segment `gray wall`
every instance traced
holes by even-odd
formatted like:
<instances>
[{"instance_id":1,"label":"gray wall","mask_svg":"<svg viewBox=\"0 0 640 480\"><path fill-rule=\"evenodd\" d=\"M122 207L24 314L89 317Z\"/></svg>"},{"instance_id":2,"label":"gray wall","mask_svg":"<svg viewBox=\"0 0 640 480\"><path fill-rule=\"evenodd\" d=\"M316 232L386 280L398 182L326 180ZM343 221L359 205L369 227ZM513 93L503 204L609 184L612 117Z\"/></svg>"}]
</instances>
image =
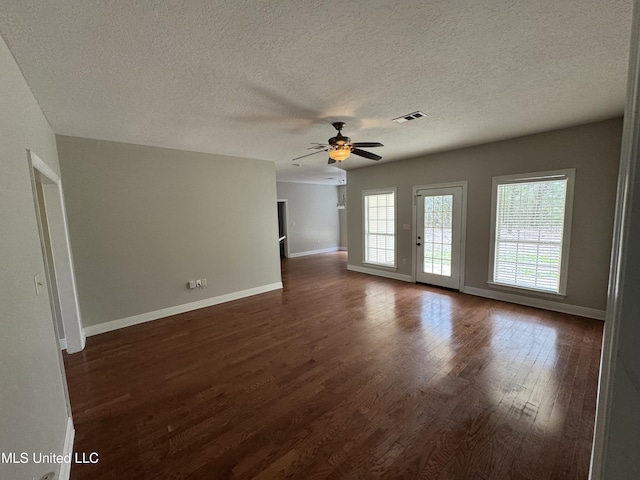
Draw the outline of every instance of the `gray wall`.
<instances>
[{"instance_id":1,"label":"gray wall","mask_svg":"<svg viewBox=\"0 0 640 480\"><path fill-rule=\"evenodd\" d=\"M61 166L65 181L65 194L71 241L77 277L79 298L85 326L98 324L235 292L281 282L278 248L275 167L270 162L70 137L59 136L57 140ZM208 284L204 289L187 290L185 282L206 277Z\"/></svg>"},{"instance_id":2,"label":"gray wall","mask_svg":"<svg viewBox=\"0 0 640 480\"><path fill-rule=\"evenodd\" d=\"M336 186L281 182L277 182L277 189L278 199L288 199L288 235L290 254L295 254L330 248L340 247L340 229L337 205L338 201L338 191Z\"/></svg>"},{"instance_id":3,"label":"gray wall","mask_svg":"<svg viewBox=\"0 0 640 480\"><path fill-rule=\"evenodd\" d=\"M640 106L640 1L635 0L634 7L627 99L621 161L614 249L611 272L609 303L603 341L603 349L593 457L593 478L608 480L638 480L640 476L640 351L638 344L640 337Z\"/></svg>"},{"instance_id":4,"label":"gray wall","mask_svg":"<svg viewBox=\"0 0 640 480\"><path fill-rule=\"evenodd\" d=\"M0 249L2 257L0 263L0 300L2 331L0 339L0 450L4 452L62 452L68 415L60 363L60 354L55 336L47 289L41 289L40 297L35 295L33 276L38 274L45 279L45 269L38 231L26 150L31 149L55 171L59 171L55 137L5 43L0 39ZM48 471L60 471L58 466L27 463L18 465L0 463L0 479L25 479L38 478Z\"/></svg>"},{"instance_id":5,"label":"gray wall","mask_svg":"<svg viewBox=\"0 0 640 480\"><path fill-rule=\"evenodd\" d=\"M626 236L626 242L622 246L619 269L620 273L620 283L613 285L611 301L617 303L617 346L617 350L613 352L614 368L610 373L612 385L610 392L600 390L600 395L610 393L608 400L610 414L606 424L608 440L606 446L603 474L602 478L609 480L637 480L640 476L640 349L638 344L640 340L640 254L640 144L638 129L640 123L636 117L633 127L636 137L632 171L626 197L627 216L622 227ZM609 341L608 336L614 334L608 327L605 331L605 342ZM607 364L602 366L603 370L609 369ZM607 321L615 321L609 315ZM601 399L599 408L603 407Z\"/></svg>"},{"instance_id":6,"label":"gray wall","mask_svg":"<svg viewBox=\"0 0 640 480\"><path fill-rule=\"evenodd\" d=\"M465 276L465 286L487 289L493 288L487 284L489 257L491 195L492 176L496 176L576 167L576 178L567 291L564 303L601 310L605 310L616 186L620 151L622 122L620 118L601 122L431 155L408 160L348 171L348 205L349 265L362 266L363 257L361 196L363 190L388 187L398 187L398 266L397 273L411 275L413 240L411 231L401 229L402 224L412 224L412 186L468 180L468 201ZM407 259L406 265L401 264L403 257Z\"/></svg>"}]
</instances>

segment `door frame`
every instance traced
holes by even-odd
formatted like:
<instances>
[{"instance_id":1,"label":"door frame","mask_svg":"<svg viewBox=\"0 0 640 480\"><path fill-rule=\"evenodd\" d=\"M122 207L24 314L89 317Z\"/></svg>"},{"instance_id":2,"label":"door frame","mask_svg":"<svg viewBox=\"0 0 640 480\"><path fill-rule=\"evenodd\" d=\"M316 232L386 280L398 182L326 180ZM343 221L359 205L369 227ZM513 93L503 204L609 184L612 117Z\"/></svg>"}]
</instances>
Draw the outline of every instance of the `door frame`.
<instances>
[{"instance_id":1,"label":"door frame","mask_svg":"<svg viewBox=\"0 0 640 480\"><path fill-rule=\"evenodd\" d=\"M462 181L434 184L413 186L412 193L412 263L411 275L413 283L417 283L417 270L416 266L417 260L417 247L416 243L417 233L417 191L422 190L456 187L462 187L462 193L461 224L460 257L459 290L465 285L465 264L466 242L467 203L468 181Z\"/></svg>"},{"instance_id":2,"label":"door frame","mask_svg":"<svg viewBox=\"0 0 640 480\"><path fill-rule=\"evenodd\" d=\"M632 280L633 274L638 267L627 263L627 251L635 247L638 240L632 240L631 233L638 221L632 217L632 209L638 208L639 198L636 190L639 183L640 135L637 128L640 123L640 48L638 44L640 37L640 3L635 1L633 10L627 82L627 90L618 181L617 189L608 290L608 298L603 335L597 400L589 479L598 480L605 479L610 437L610 421L616 371L624 368L618 360L620 331L623 323L632 322L632 308L638 305Z\"/></svg>"},{"instance_id":3,"label":"door frame","mask_svg":"<svg viewBox=\"0 0 640 480\"><path fill-rule=\"evenodd\" d=\"M288 199L277 199L277 204L283 203L284 222L284 231L285 229L284 236L285 234L284 244L285 258L290 258L290 253L289 230L289 223L288 218L289 220L288 209Z\"/></svg>"},{"instance_id":4,"label":"door frame","mask_svg":"<svg viewBox=\"0 0 640 480\"><path fill-rule=\"evenodd\" d=\"M50 167L31 150L27 150L27 156L36 216L42 251L45 262L45 270L49 291L56 295L61 315L60 321L64 329L64 344L68 353L75 353L84 349L86 340L81 317L77 292L77 287L68 230L68 225L61 179ZM42 185L43 197L43 203L52 210L53 215L47 215L48 222L56 222L55 228L48 227L52 257L49 262L54 266L54 272L50 271L42 216L46 212L41 212L38 197L36 172L48 182ZM52 315L56 314L55 302L51 297ZM54 280L57 289L50 289ZM44 188L50 186L55 188Z\"/></svg>"}]
</instances>

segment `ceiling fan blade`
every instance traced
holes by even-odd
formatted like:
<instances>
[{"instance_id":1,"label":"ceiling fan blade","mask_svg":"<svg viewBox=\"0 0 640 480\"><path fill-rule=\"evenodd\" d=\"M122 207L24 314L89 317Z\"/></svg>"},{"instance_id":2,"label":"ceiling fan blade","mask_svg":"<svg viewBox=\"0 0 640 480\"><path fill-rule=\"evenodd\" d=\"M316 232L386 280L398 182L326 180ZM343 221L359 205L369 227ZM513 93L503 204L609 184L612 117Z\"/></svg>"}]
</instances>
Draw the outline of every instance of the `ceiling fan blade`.
<instances>
[{"instance_id":1,"label":"ceiling fan blade","mask_svg":"<svg viewBox=\"0 0 640 480\"><path fill-rule=\"evenodd\" d=\"M331 158L328 159L328 164L331 164L336 163L336 160L335 160Z\"/></svg>"},{"instance_id":2,"label":"ceiling fan blade","mask_svg":"<svg viewBox=\"0 0 640 480\"><path fill-rule=\"evenodd\" d=\"M325 150L319 150L309 154L297 157L293 159L292 160L292 161L296 160L313 155L324 151L328 151L328 149L323 149Z\"/></svg>"},{"instance_id":3,"label":"ceiling fan blade","mask_svg":"<svg viewBox=\"0 0 640 480\"><path fill-rule=\"evenodd\" d=\"M351 146L358 147L370 147L368 148L377 147L383 147L384 145L378 142L356 142L351 144L353 145Z\"/></svg>"},{"instance_id":4,"label":"ceiling fan blade","mask_svg":"<svg viewBox=\"0 0 640 480\"><path fill-rule=\"evenodd\" d=\"M353 148L352 151L353 154L369 159L377 161L381 159L382 157L373 153L367 151L361 150L357 148Z\"/></svg>"}]
</instances>

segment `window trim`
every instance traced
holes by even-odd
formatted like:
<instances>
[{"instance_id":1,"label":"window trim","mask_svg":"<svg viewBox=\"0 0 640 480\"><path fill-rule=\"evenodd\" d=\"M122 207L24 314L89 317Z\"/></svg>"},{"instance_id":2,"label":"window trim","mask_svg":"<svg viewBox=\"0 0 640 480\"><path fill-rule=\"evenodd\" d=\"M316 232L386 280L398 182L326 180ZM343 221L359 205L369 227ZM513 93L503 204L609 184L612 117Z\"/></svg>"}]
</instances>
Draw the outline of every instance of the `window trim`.
<instances>
[{"instance_id":1,"label":"window trim","mask_svg":"<svg viewBox=\"0 0 640 480\"><path fill-rule=\"evenodd\" d=\"M576 168L500 176L492 177L491 213L489 266L487 283L492 286L512 290L556 297L566 297L566 292L570 251L570 244ZM497 186L504 184L525 183L529 181L552 180L566 177L567 181L565 204L565 211L563 229L563 238L561 248L561 254L560 275L558 287L558 292L497 282L494 279L496 230L497 198Z\"/></svg>"},{"instance_id":2,"label":"window trim","mask_svg":"<svg viewBox=\"0 0 640 480\"><path fill-rule=\"evenodd\" d=\"M363 230L362 241L362 264L393 270L397 270L398 240L397 229L397 206L398 200L397 191L397 187L389 187L387 188L364 190L362 192L362 226ZM393 265L378 263L366 260L367 253L366 249L367 241L367 222L366 197L370 195L383 194L388 194L391 193L394 195L394 218L393 225L394 229L393 233L394 241L394 254Z\"/></svg>"}]
</instances>

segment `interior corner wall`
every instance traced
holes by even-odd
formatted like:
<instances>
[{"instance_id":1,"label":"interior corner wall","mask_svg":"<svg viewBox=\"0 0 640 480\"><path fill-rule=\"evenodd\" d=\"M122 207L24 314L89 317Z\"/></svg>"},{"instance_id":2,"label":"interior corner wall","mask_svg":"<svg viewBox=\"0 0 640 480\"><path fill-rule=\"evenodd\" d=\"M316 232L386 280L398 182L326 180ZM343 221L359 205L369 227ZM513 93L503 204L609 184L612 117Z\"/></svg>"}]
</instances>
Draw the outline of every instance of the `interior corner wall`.
<instances>
[{"instance_id":1,"label":"interior corner wall","mask_svg":"<svg viewBox=\"0 0 640 480\"><path fill-rule=\"evenodd\" d=\"M77 277L79 300L85 326L93 326L191 304L202 304L214 298L267 288L272 289L281 282L278 242L275 167L272 162L64 136L57 136L58 150L64 181L69 230ZM201 289L187 289L187 281L207 278L208 285Z\"/></svg>"},{"instance_id":2,"label":"interior corner wall","mask_svg":"<svg viewBox=\"0 0 640 480\"><path fill-rule=\"evenodd\" d=\"M572 168L576 168L576 175L570 248L567 294L559 303L603 311L606 307L607 288L622 129L622 119L618 118L589 124L395 162L385 163L371 167L350 170L348 177L348 205L349 265L363 266L363 231L362 190L397 187L397 243L399 266L396 273L412 276L413 239L411 230L403 230L400 225L413 223L412 202L412 186L468 181L465 287L494 290L488 283L492 177L497 176ZM535 298L535 294L517 293Z\"/></svg>"},{"instance_id":3,"label":"interior corner wall","mask_svg":"<svg viewBox=\"0 0 640 480\"><path fill-rule=\"evenodd\" d=\"M348 250L347 217L347 212L346 208L338 210L339 220L339 224L340 238L339 245L342 250ZM339 185L338 188L338 194L339 202L342 203L347 200L346 196L347 192L347 185Z\"/></svg>"},{"instance_id":4,"label":"interior corner wall","mask_svg":"<svg viewBox=\"0 0 640 480\"><path fill-rule=\"evenodd\" d=\"M63 453L68 416L59 348L55 333L49 299L45 287L37 297L34 286L34 274L46 279L26 150L31 149L57 173L59 168L54 134L5 43L0 38L0 162L0 252L2 260L0 266L0 312L2 327L0 338L0 445L2 453L21 452ZM59 472L59 465L36 464L31 460L24 464L0 463L0 479L24 479L39 478L48 471Z\"/></svg>"},{"instance_id":5,"label":"interior corner wall","mask_svg":"<svg viewBox=\"0 0 640 480\"><path fill-rule=\"evenodd\" d=\"M338 200L338 186L299 183L277 182L277 189L278 199L287 199L288 216L287 223L287 231L290 255L306 254L322 250L337 249L340 245L340 226L337 206Z\"/></svg>"}]
</instances>

